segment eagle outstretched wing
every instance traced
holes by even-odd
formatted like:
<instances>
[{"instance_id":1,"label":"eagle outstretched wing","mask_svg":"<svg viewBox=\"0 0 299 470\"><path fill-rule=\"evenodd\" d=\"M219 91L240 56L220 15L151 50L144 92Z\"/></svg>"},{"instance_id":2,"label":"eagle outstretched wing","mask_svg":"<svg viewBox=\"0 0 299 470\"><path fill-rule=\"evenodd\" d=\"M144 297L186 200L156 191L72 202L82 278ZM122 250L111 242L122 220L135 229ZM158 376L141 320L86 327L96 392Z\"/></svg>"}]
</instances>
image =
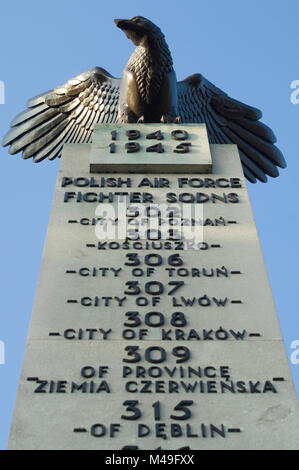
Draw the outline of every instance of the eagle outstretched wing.
<instances>
[{"instance_id":1,"label":"eagle outstretched wing","mask_svg":"<svg viewBox=\"0 0 299 470\"><path fill-rule=\"evenodd\" d=\"M108 72L101 68L95 67L70 80L64 85L30 99L27 103L28 109L17 116L11 124L11 129L3 139L2 146L10 145L9 153L15 154L21 151L24 159L32 157L36 163L48 157L51 160L61 155L62 148L65 143L86 143L90 141L94 123L111 123L117 120L120 79L112 77ZM267 181L267 175L274 177L279 175L277 167L285 168L286 163L279 149L273 145L276 139L271 129L258 120L263 116L259 110L234 100L199 74L195 74L178 83L178 113L183 123L206 122L210 143L228 144L237 144L241 159L245 176L253 183L258 179L263 182Z\"/></svg>"},{"instance_id":2,"label":"eagle outstretched wing","mask_svg":"<svg viewBox=\"0 0 299 470\"><path fill-rule=\"evenodd\" d=\"M28 109L17 116L11 124L11 129L4 137L2 145L10 145L9 153L14 154L22 151L22 157L26 159L32 157L35 162L39 162L47 157L51 160L61 155L62 148L65 143L85 143L89 142L94 124L105 122L116 122L117 113L120 79L115 78L102 68L95 67L70 80L64 85L30 99L27 103Z\"/></svg>"},{"instance_id":3,"label":"eagle outstretched wing","mask_svg":"<svg viewBox=\"0 0 299 470\"><path fill-rule=\"evenodd\" d=\"M202 122L206 123L210 144L237 144L239 151L244 173L249 181L254 182L258 179L263 182L267 181L267 175L276 178L279 174L277 167L285 168L286 164L283 156L279 149L274 145L276 138L271 129L258 120L262 117L261 111L233 99L206 79L200 74L195 74L178 83L178 113L183 123L191 123Z\"/></svg>"}]
</instances>

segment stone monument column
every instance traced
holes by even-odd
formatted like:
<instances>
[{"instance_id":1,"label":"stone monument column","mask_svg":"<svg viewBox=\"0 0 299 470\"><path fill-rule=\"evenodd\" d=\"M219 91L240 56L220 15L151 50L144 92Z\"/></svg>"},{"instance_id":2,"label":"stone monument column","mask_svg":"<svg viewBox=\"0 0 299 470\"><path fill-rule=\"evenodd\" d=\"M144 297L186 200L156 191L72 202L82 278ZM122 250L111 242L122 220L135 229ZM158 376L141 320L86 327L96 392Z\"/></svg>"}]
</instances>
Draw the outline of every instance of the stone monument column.
<instances>
[{"instance_id":1,"label":"stone monument column","mask_svg":"<svg viewBox=\"0 0 299 470\"><path fill-rule=\"evenodd\" d=\"M64 146L44 251L8 446L9 449L206 449L298 449L298 404L292 380L236 145L209 145L205 124L102 124L95 127L92 144L68 144Z\"/></svg>"}]
</instances>

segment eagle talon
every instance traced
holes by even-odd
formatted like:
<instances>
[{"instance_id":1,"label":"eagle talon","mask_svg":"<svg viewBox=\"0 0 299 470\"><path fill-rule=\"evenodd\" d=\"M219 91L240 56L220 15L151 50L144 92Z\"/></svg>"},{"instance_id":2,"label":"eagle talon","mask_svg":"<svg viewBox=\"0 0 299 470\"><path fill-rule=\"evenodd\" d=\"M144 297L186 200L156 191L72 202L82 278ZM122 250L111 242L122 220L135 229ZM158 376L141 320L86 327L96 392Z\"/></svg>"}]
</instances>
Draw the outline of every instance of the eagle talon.
<instances>
[{"instance_id":1,"label":"eagle talon","mask_svg":"<svg viewBox=\"0 0 299 470\"><path fill-rule=\"evenodd\" d=\"M173 123L180 124L182 121L181 116L176 116L174 119L174 117L169 115L163 114L160 120L161 123Z\"/></svg>"}]
</instances>

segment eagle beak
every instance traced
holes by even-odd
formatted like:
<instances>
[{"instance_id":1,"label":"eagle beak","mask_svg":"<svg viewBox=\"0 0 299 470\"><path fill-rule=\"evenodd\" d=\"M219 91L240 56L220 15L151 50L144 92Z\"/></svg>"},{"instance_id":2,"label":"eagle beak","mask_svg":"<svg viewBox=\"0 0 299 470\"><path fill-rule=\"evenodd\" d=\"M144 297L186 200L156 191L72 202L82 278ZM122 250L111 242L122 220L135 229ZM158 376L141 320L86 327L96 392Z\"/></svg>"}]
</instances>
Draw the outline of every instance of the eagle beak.
<instances>
[{"instance_id":1,"label":"eagle beak","mask_svg":"<svg viewBox=\"0 0 299 470\"><path fill-rule=\"evenodd\" d=\"M114 19L114 22L117 27L123 30L130 29L131 21L126 19Z\"/></svg>"}]
</instances>

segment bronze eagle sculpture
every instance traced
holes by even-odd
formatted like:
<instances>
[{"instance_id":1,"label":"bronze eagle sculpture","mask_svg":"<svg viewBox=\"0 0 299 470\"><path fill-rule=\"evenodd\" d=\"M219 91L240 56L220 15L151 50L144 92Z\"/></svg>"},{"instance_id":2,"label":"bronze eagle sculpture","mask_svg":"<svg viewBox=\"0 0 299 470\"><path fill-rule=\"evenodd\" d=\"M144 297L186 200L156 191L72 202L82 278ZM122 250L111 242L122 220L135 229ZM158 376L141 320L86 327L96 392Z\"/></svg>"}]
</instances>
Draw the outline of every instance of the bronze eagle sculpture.
<instances>
[{"instance_id":1,"label":"bronze eagle sculpture","mask_svg":"<svg viewBox=\"0 0 299 470\"><path fill-rule=\"evenodd\" d=\"M252 182L260 181L267 182L267 175L274 177L279 176L278 167L284 168L286 164L283 155L275 145L276 139L271 129L260 121L262 114L260 110L235 100L211 83L200 74L194 74L177 83L170 52L161 29L144 17L136 16L129 20L114 20L116 24L137 47L131 56L125 68L121 79L112 76L100 67L93 68L70 80L64 85L36 96L27 102L28 109L20 114L12 121L10 130L3 139L2 146L10 145L9 153L15 154L21 151L24 159L32 157L35 163L47 158L51 160L61 156L62 147L66 143L87 143L91 141L93 125L99 123L173 122L206 123L210 144L237 144L245 176Z\"/></svg>"}]
</instances>

